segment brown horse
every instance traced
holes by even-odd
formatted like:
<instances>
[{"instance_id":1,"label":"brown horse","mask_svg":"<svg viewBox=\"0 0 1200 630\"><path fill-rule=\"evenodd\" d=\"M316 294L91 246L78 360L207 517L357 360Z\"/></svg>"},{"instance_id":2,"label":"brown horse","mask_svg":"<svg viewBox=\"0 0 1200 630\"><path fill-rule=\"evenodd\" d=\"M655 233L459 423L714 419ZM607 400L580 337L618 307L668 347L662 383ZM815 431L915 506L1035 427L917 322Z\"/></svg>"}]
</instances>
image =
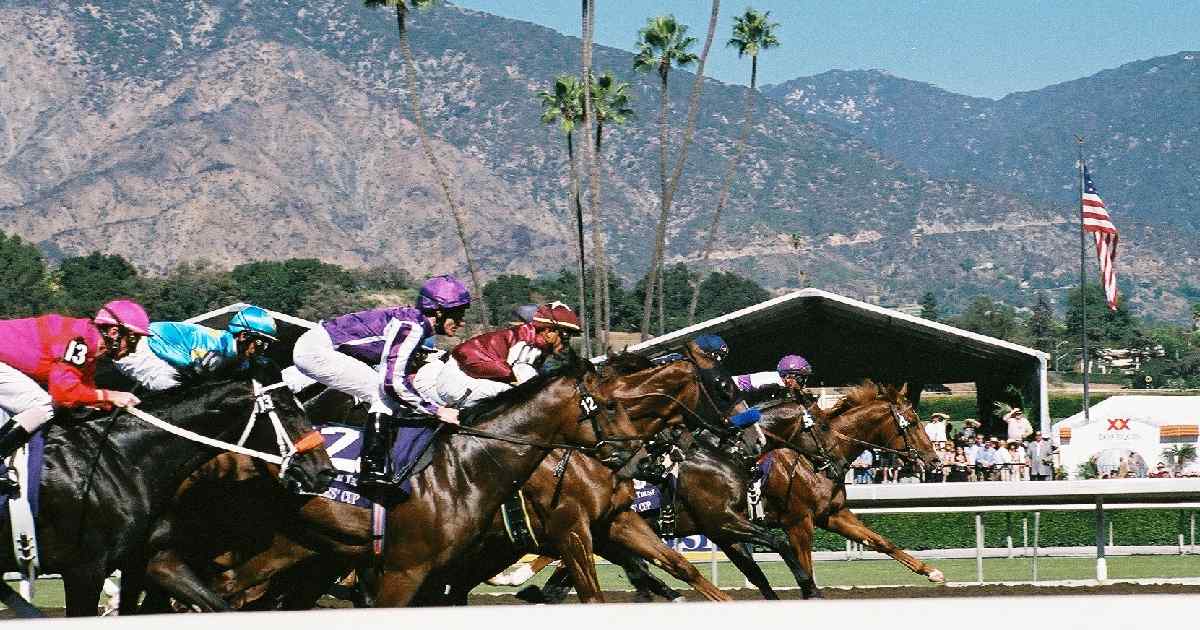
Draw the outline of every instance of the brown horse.
<instances>
[{"instance_id":1,"label":"brown horse","mask_svg":"<svg viewBox=\"0 0 1200 630\"><path fill-rule=\"evenodd\" d=\"M865 525L845 506L844 469L838 465L833 479L814 468L812 434L800 431L798 423L804 408L798 403L786 402L764 410L760 425L769 438L768 447L785 445L798 448L780 448L770 451L775 461L762 485L767 525L786 529L791 552L797 556L806 574L812 576L812 534L814 526L819 526L888 554L916 572L927 576L933 581L942 581L941 572L908 555ZM868 381L853 389L827 413L815 405L808 407L817 424L815 431L821 444L822 456L836 462L850 462L869 446L891 450L918 466L941 465L917 415L905 397L906 388L880 387ZM666 587L636 564L624 565L644 598ZM768 599L774 596L761 570L731 556L735 564ZM744 499L745 489L723 484L716 487L725 492L724 503L732 505ZM692 498L694 488L681 484L681 495L690 511L701 503ZM814 582L800 582L804 597L820 596ZM561 599L564 589L552 586L546 590L551 598Z\"/></svg>"},{"instance_id":2,"label":"brown horse","mask_svg":"<svg viewBox=\"0 0 1200 630\"><path fill-rule=\"evenodd\" d=\"M291 517L265 519L259 533L272 532L269 548L220 578L216 591L227 598L267 579L272 575L305 559L322 556L322 570L337 574L370 557L370 511L320 499L310 499L299 506L284 506L281 512ZM712 395L701 395L703 370L716 368L700 356L696 365L679 364L634 377L586 383L599 399L606 401L606 408L619 409L621 416L656 419L647 430L652 430L665 420L677 419L683 412L679 405L690 405L689 414L712 400ZM464 478L463 469L480 481L495 476L498 462L545 454L541 449L500 441L484 440L479 435L454 435L455 442L478 443L472 466L457 465L458 472L433 476L432 481L462 482ZM256 474L252 466L227 466L208 469L226 478L207 481L245 484ZM176 555L170 562L151 566L150 573L158 582L182 569L182 560ZM435 453L434 466L414 479L414 486L425 487L423 481L439 462ZM573 421L568 430L578 426L578 411L558 408ZM274 499L259 496L253 498L257 505L279 505ZM201 557L210 558L221 550L219 545L201 550ZM570 458L603 469L595 460L577 456ZM640 539L630 535L635 544L648 545L643 530ZM695 573L680 567L680 578L695 577ZM437 503L430 489L425 504ZM725 410L711 409L706 414L715 417ZM447 463L454 457L443 449L441 453ZM444 505L428 512L446 514ZM443 490L443 504L454 495ZM309 405L309 413L317 417L326 417L314 412L314 405ZM283 529L275 531L270 523L280 523ZM126 601L136 601L136 596L122 595ZM228 511L236 515L240 509L235 505ZM515 436L514 430L506 430L503 435ZM544 422L553 412L539 416ZM607 492L612 495L612 483L610 479ZM573 493L561 492L563 500ZM195 512L204 513L204 508L196 508ZM574 400L579 403L577 387ZM583 552L590 558L590 548Z\"/></svg>"},{"instance_id":3,"label":"brown horse","mask_svg":"<svg viewBox=\"0 0 1200 630\"><path fill-rule=\"evenodd\" d=\"M812 574L812 538L814 527L820 527L890 556L911 570L936 582L945 582L942 572L904 552L890 541L867 526L847 508L844 479L833 480L814 471L812 466L794 451L780 449L773 451L774 463L763 483L762 490L768 522L784 528L806 571ZM907 388L878 387L868 383L851 390L827 415L825 436L832 455L847 461L855 460L870 444L895 451L903 458L932 467L940 466L940 462L915 412L905 396Z\"/></svg>"},{"instance_id":4,"label":"brown horse","mask_svg":"<svg viewBox=\"0 0 1200 630\"><path fill-rule=\"evenodd\" d=\"M816 470L809 460L827 459L838 463L852 460L869 445L891 449L922 465L940 465L916 414L904 396L906 389L880 388L869 381L851 391L827 414L814 405L808 408L817 423L816 435L801 430L804 407L797 403L782 403L764 410L760 425L768 437L768 447L789 446L771 451L776 461L762 487L767 515L765 526L783 526L789 534L781 557L792 568L791 557L803 568L797 579L805 598L821 594L808 576L812 576L811 542L814 524L888 552L914 570L935 579L941 574L898 550L890 542L869 529L845 508L845 492L841 473L832 480ZM721 542L739 527L745 528L746 480L739 468L713 449L697 449L680 466L679 496L683 508L676 531L682 535L704 533L717 543L740 571L770 600L776 597L765 576L744 547ZM631 562L622 564L644 599L669 590L639 565ZM551 578L545 591L548 600L559 600L566 595L565 576L560 573ZM772 539L771 549L779 553L780 541Z\"/></svg>"}]
</instances>

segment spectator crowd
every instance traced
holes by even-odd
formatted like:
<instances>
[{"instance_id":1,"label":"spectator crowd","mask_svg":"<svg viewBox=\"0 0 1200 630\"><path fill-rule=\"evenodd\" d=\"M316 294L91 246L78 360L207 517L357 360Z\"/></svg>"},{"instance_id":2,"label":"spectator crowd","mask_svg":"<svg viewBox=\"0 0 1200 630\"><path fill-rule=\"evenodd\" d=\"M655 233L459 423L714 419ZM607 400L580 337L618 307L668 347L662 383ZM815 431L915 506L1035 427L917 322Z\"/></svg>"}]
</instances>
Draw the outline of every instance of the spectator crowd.
<instances>
[{"instance_id":1,"label":"spectator crowd","mask_svg":"<svg viewBox=\"0 0 1200 630\"><path fill-rule=\"evenodd\" d=\"M1003 416L1007 427L1006 436L989 436L981 433L981 424L974 419L965 419L956 434L946 413L933 413L924 428L941 461L941 468L925 470L920 474L905 465L893 452L866 450L851 464L854 484L883 483L956 482L981 481L1041 481L1053 479L1055 470L1054 459L1056 449L1039 431L1035 431L1021 409L1014 409Z\"/></svg>"}]
</instances>

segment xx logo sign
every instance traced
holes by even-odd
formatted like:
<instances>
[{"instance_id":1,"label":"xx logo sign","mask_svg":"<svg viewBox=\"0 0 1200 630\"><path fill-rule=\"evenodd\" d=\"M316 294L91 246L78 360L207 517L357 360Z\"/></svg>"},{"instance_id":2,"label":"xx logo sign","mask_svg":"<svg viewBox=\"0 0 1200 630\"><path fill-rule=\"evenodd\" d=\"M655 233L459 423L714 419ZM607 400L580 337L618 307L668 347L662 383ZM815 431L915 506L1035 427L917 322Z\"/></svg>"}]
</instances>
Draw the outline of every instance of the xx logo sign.
<instances>
[{"instance_id":1,"label":"xx logo sign","mask_svg":"<svg viewBox=\"0 0 1200 630\"><path fill-rule=\"evenodd\" d=\"M1125 419L1108 419L1108 426L1107 430L1111 431L1116 430L1130 430L1129 424L1129 420Z\"/></svg>"}]
</instances>

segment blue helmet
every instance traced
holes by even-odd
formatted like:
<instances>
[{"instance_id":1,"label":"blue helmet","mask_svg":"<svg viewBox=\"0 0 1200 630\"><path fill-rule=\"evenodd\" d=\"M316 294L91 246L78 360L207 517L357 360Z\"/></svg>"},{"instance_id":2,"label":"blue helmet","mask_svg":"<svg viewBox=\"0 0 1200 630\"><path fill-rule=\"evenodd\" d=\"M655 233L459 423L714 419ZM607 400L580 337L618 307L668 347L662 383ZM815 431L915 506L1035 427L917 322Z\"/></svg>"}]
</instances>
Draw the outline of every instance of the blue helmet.
<instances>
[{"instance_id":1,"label":"blue helmet","mask_svg":"<svg viewBox=\"0 0 1200 630\"><path fill-rule=\"evenodd\" d=\"M720 336L713 334L705 334L695 338L695 342L698 348L719 361L724 359L729 353L729 348L726 342Z\"/></svg>"},{"instance_id":2,"label":"blue helmet","mask_svg":"<svg viewBox=\"0 0 1200 630\"><path fill-rule=\"evenodd\" d=\"M236 313L231 319L227 327L227 331L235 335L242 332L248 332L254 335L266 338L272 341L277 341L277 329L276 322L266 310L256 306L247 306Z\"/></svg>"}]
</instances>

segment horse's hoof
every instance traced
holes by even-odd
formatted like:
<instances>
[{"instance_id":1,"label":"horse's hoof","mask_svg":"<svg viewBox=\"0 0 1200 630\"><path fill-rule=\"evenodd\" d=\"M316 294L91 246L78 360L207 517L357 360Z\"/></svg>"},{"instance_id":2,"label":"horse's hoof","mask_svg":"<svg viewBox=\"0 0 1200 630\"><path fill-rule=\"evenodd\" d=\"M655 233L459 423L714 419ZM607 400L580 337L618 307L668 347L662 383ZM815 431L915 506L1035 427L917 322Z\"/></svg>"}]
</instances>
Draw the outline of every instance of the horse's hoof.
<instances>
[{"instance_id":1,"label":"horse's hoof","mask_svg":"<svg viewBox=\"0 0 1200 630\"><path fill-rule=\"evenodd\" d=\"M927 577L930 581L935 583L944 584L946 580L943 572L937 569L934 569L928 573Z\"/></svg>"}]
</instances>

